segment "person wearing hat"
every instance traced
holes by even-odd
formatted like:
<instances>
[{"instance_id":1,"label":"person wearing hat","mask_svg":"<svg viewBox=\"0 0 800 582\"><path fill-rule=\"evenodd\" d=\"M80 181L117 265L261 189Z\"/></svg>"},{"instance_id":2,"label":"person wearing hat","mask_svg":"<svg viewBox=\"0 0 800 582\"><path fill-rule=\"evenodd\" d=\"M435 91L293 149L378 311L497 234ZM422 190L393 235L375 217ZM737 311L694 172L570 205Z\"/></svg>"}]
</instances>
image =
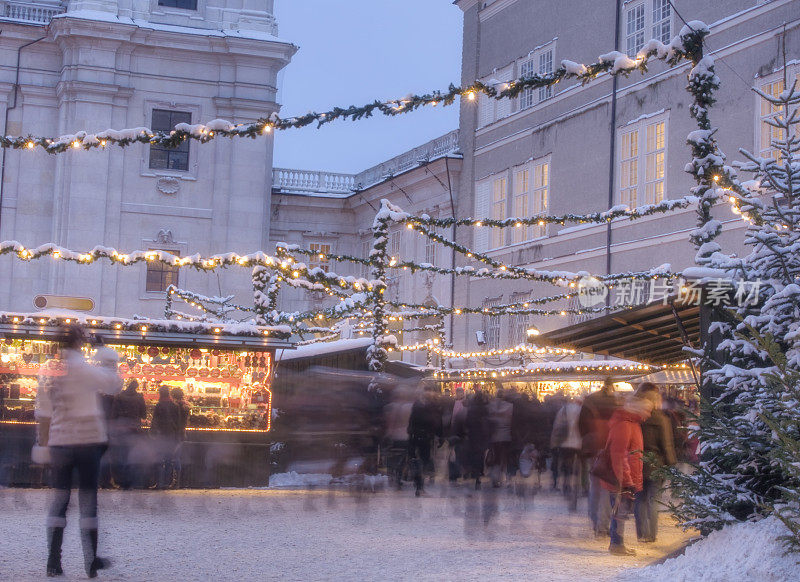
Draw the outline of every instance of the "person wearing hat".
<instances>
[{"instance_id":1,"label":"person wearing hat","mask_svg":"<svg viewBox=\"0 0 800 582\"><path fill-rule=\"evenodd\" d=\"M609 431L607 443L613 471L617 481L616 486L603 481L603 486L610 491L612 510L609 530L610 540L609 552L616 555L635 555L635 551L624 546L624 525L631 512L636 493L643 489L643 463L642 459L643 441L641 423L649 418L653 409L652 401L635 394L628 397L621 408L614 412L609 422Z\"/></svg>"},{"instance_id":2,"label":"person wearing hat","mask_svg":"<svg viewBox=\"0 0 800 582\"><path fill-rule=\"evenodd\" d=\"M49 450L53 490L53 498L47 517L48 556L46 570L48 576L62 576L61 549L74 472L78 474L80 517L80 533L86 573L91 578L97 577L97 570L108 567L108 561L97 557L98 531L97 491L100 460L108 444L106 421L99 395L115 394L121 386L120 378L110 366L91 366L85 358L82 349L86 339L81 327L73 326L68 328L61 339L60 357L64 367L44 367L40 373L36 407L36 417L39 423L38 443Z\"/></svg>"}]
</instances>

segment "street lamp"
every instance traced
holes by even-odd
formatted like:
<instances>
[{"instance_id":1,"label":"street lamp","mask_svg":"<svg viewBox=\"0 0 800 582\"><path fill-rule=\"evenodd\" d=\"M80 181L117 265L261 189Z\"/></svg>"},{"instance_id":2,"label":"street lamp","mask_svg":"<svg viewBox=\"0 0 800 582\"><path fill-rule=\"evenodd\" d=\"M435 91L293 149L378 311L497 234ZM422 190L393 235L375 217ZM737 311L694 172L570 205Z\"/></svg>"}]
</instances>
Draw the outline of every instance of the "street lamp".
<instances>
[{"instance_id":1,"label":"street lamp","mask_svg":"<svg viewBox=\"0 0 800 582\"><path fill-rule=\"evenodd\" d=\"M527 340L528 343L534 343L536 337L540 335L540 330L535 326L531 326L526 330Z\"/></svg>"}]
</instances>

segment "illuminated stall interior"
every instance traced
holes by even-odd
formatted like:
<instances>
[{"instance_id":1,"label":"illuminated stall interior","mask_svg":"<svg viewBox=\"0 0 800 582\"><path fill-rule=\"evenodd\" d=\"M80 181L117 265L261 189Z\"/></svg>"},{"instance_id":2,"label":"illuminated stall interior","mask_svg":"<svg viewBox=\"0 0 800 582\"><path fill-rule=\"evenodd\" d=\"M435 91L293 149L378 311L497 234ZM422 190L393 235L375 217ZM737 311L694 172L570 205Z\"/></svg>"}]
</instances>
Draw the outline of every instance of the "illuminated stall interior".
<instances>
[{"instance_id":1,"label":"illuminated stall interior","mask_svg":"<svg viewBox=\"0 0 800 582\"><path fill-rule=\"evenodd\" d=\"M89 335L101 338L105 345L115 350L120 357L119 372L126 386L135 379L147 405L147 427L158 398L159 387L180 388L191 408L188 430L252 431L265 432L270 429L272 396L273 356L276 347L291 347L278 333L265 334L262 327L236 325L234 335L223 325L200 328L168 321L161 322L97 319L82 320ZM37 316L0 316L0 392L2 400L0 423L33 423L39 374L57 374L64 364L57 358L58 349L56 340L64 325L73 322L74 318L53 318ZM85 347L86 356L91 358L95 348Z\"/></svg>"}]
</instances>

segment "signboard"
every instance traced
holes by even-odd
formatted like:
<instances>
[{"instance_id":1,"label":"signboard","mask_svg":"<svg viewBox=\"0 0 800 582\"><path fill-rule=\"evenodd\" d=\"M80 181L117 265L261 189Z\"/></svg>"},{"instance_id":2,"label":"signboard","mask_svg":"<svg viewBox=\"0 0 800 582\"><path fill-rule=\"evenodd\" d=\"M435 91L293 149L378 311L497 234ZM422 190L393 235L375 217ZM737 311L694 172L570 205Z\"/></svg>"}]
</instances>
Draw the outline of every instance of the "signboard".
<instances>
[{"instance_id":1,"label":"signboard","mask_svg":"<svg viewBox=\"0 0 800 582\"><path fill-rule=\"evenodd\" d=\"M91 311L94 307L94 302L92 298L53 295L36 295L33 300L34 306L39 309L67 309L77 311Z\"/></svg>"}]
</instances>

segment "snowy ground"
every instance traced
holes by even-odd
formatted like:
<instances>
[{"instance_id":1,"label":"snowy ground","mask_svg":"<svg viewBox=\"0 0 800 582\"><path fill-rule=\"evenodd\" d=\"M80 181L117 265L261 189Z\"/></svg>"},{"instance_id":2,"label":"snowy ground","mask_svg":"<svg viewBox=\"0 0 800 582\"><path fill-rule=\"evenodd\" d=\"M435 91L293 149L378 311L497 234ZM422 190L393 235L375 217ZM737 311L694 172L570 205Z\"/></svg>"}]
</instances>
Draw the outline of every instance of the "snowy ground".
<instances>
[{"instance_id":1,"label":"snowy ground","mask_svg":"<svg viewBox=\"0 0 800 582\"><path fill-rule=\"evenodd\" d=\"M687 537L663 515L657 544L637 545L630 521L627 541L640 552L634 559L608 555L607 540L595 540L590 532L583 499L578 513L570 514L562 497L549 491L522 500L504 489L475 492L463 487L450 490L436 486L426 497L415 498L410 490L395 492L386 490L356 496L341 490L277 490L137 491L101 491L101 553L115 560L113 570L101 572L100 579L134 581L157 580L411 580L483 580L522 579L550 581L612 580L626 568L644 566L676 549ZM45 560L44 519L48 490L0 489L3 533L0 537L0 580L43 580ZM85 579L80 559L76 507L70 507L64 550L65 580Z\"/></svg>"}]
</instances>

